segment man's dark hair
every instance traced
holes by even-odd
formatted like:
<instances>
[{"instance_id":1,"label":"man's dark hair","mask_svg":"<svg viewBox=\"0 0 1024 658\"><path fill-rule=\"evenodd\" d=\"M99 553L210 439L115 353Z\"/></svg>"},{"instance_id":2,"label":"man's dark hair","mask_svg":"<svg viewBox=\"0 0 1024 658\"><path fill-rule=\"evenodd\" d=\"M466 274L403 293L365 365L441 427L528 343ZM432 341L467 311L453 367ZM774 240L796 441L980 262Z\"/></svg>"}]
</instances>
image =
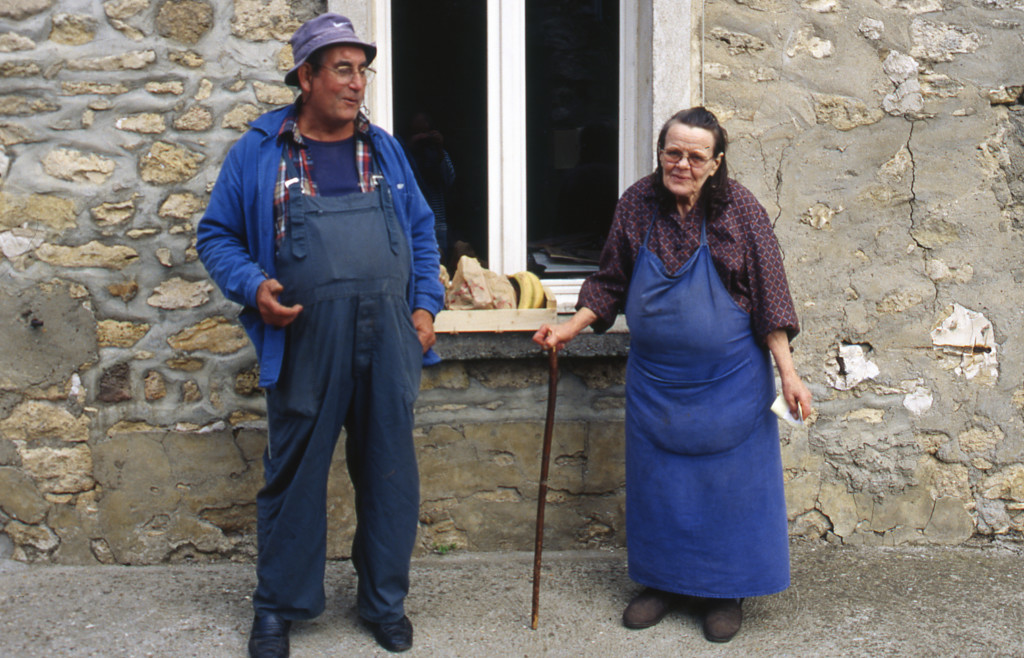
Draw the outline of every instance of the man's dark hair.
<instances>
[{"instance_id":1,"label":"man's dark hair","mask_svg":"<svg viewBox=\"0 0 1024 658\"><path fill-rule=\"evenodd\" d=\"M721 163L714 175L709 178L700 192L699 202L705 205L707 219L712 220L721 214L728 202L728 177L727 160L724 156L728 142L727 134L713 113L703 107L698 106L678 112L666 121L658 135L657 148L659 153L664 148L667 132L674 125L679 124L707 130L712 133L714 140L713 158L723 154ZM659 156L656 168L652 175L653 187L660 201L670 207L675 207L676 201L675 197L663 184L663 167Z\"/></svg>"},{"instance_id":2,"label":"man's dark hair","mask_svg":"<svg viewBox=\"0 0 1024 658\"><path fill-rule=\"evenodd\" d=\"M310 64L314 73L318 71L323 65L323 59L325 54L329 48L337 44L329 44L313 51L307 58L305 62Z\"/></svg>"}]
</instances>

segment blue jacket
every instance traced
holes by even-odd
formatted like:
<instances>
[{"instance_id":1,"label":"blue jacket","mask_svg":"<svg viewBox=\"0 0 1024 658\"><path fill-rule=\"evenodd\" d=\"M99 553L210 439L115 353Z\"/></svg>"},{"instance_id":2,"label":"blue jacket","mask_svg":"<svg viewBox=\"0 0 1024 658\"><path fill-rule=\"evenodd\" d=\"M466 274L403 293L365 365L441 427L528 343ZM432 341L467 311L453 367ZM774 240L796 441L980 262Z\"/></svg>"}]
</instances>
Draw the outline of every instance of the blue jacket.
<instances>
[{"instance_id":1,"label":"blue jacket","mask_svg":"<svg viewBox=\"0 0 1024 658\"><path fill-rule=\"evenodd\" d=\"M273 207L273 196L282 150L277 138L281 125L294 111L293 105L265 114L253 122L249 131L230 149L211 194L210 201L197 230L197 251L202 262L227 299L244 306L239 318L255 347L260 363L260 386L269 387L275 385L280 372L285 346L285 330L264 324L256 307L256 292L263 280L276 277ZM383 175L391 189L397 216L411 249L412 275L408 289L409 309L423 309L435 315L443 308L444 292L439 279L439 257L434 230L434 217L417 185L402 148L392 136L376 126L370 128L373 148ZM431 349L424 357L425 366L440 360Z\"/></svg>"}]
</instances>

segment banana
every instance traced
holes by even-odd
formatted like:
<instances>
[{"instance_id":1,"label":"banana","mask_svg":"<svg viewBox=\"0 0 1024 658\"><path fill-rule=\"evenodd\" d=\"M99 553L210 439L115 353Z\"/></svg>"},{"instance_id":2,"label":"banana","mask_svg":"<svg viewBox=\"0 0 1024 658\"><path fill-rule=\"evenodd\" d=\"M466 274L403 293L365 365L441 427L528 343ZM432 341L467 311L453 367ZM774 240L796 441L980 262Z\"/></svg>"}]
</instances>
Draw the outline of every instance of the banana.
<instances>
[{"instance_id":1,"label":"banana","mask_svg":"<svg viewBox=\"0 0 1024 658\"><path fill-rule=\"evenodd\" d=\"M517 304L517 308L522 308L523 298L523 292L521 284L518 278L514 275L506 275L512 284L516 294Z\"/></svg>"},{"instance_id":2,"label":"banana","mask_svg":"<svg viewBox=\"0 0 1024 658\"><path fill-rule=\"evenodd\" d=\"M530 308L529 304L532 302L532 296L531 283L525 276L526 272L518 272L511 276L516 282L519 292L519 297L517 307L519 309L526 309Z\"/></svg>"},{"instance_id":3,"label":"banana","mask_svg":"<svg viewBox=\"0 0 1024 658\"><path fill-rule=\"evenodd\" d=\"M543 308L545 300L545 295L541 281L536 275L531 272L526 272L527 277L530 279L532 285L533 297L530 308L536 309Z\"/></svg>"},{"instance_id":4,"label":"banana","mask_svg":"<svg viewBox=\"0 0 1024 658\"><path fill-rule=\"evenodd\" d=\"M538 277L534 274L528 271L521 271L512 276L519 283L520 295L518 306L519 309L529 309L542 308L545 300L545 294L541 283Z\"/></svg>"}]
</instances>

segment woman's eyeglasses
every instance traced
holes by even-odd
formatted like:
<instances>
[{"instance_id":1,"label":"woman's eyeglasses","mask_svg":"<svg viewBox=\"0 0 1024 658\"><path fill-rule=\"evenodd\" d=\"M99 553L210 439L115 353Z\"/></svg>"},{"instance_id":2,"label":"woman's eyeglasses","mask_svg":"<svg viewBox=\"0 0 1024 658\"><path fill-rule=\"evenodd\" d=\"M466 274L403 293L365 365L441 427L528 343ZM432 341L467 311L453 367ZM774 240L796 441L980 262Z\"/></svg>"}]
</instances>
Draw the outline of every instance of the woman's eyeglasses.
<instances>
[{"instance_id":1,"label":"woman's eyeglasses","mask_svg":"<svg viewBox=\"0 0 1024 658\"><path fill-rule=\"evenodd\" d=\"M709 163L711 159L702 154L695 151L687 153L679 149L671 148L667 149L662 149L658 152L665 162L673 165L677 165L685 159L691 168L696 169L701 169Z\"/></svg>"}]
</instances>

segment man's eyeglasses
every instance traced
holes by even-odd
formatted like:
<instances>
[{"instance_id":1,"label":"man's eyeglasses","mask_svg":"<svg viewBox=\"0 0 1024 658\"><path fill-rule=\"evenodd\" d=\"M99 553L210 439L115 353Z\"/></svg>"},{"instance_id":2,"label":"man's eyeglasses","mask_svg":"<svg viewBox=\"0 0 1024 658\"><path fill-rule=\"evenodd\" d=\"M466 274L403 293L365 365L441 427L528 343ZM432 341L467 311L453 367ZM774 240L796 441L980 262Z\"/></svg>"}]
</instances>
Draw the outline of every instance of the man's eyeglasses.
<instances>
[{"instance_id":1,"label":"man's eyeglasses","mask_svg":"<svg viewBox=\"0 0 1024 658\"><path fill-rule=\"evenodd\" d=\"M661 149L659 153L666 163L676 165L685 159L692 169L701 169L709 163L711 159L697 152L685 152L681 150L673 148Z\"/></svg>"},{"instance_id":2,"label":"man's eyeglasses","mask_svg":"<svg viewBox=\"0 0 1024 658\"><path fill-rule=\"evenodd\" d=\"M336 75L339 81L344 84L350 83L357 74L365 84L369 84L372 80L375 74L375 70L366 66L361 66L357 68L345 62L334 67L325 67Z\"/></svg>"}]
</instances>

